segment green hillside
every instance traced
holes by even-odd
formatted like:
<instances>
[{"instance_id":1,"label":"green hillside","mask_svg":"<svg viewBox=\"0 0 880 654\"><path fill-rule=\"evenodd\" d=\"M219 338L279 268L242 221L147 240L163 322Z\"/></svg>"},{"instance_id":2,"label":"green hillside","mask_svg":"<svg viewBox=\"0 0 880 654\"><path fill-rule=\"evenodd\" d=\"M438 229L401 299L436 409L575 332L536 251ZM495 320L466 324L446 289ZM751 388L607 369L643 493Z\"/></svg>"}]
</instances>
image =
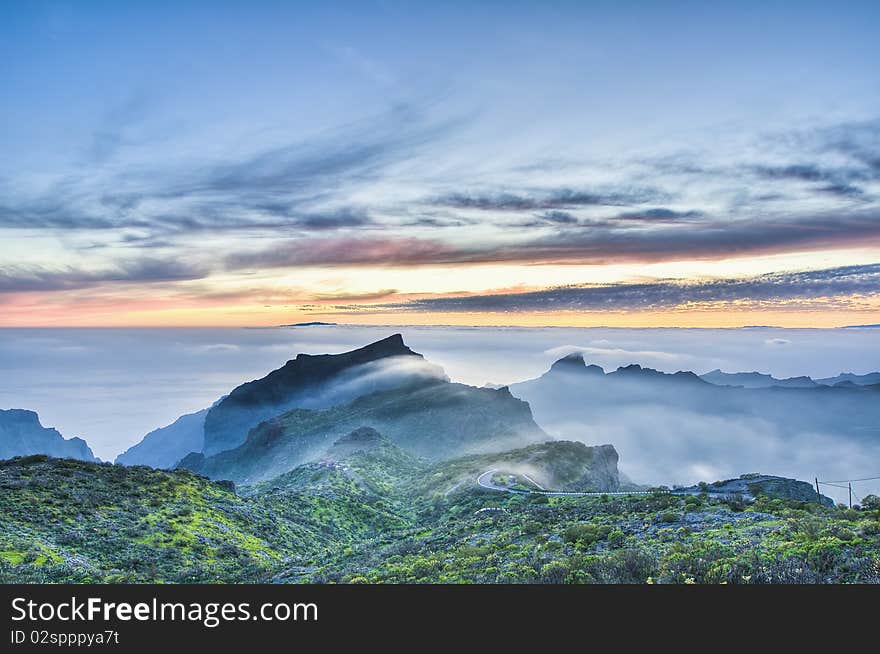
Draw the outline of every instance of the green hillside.
<instances>
[{"instance_id":1,"label":"green hillside","mask_svg":"<svg viewBox=\"0 0 880 654\"><path fill-rule=\"evenodd\" d=\"M488 458L475 456L434 464L413 457L371 429L335 442L321 460L300 466L270 481L233 490L229 483L211 481L185 470L167 471L32 456L0 462L0 582L252 582L431 583L771 583L880 582L880 512L876 509L859 511L761 495L753 502L702 495L651 494L634 496L558 497L504 492L478 487L473 476L488 461L513 466L544 461L548 475L571 479L587 477L596 455L584 455L580 469L560 453L583 447L559 442L545 448L534 446Z\"/></svg>"}]
</instances>

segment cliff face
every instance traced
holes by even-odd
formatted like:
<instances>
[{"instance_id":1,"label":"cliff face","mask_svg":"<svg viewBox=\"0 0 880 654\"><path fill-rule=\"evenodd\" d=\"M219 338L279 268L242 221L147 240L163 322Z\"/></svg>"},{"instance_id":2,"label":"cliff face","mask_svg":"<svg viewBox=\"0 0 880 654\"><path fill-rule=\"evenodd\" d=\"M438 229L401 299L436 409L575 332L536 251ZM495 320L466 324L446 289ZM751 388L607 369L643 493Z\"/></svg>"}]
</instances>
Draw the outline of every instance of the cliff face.
<instances>
[{"instance_id":1,"label":"cliff face","mask_svg":"<svg viewBox=\"0 0 880 654\"><path fill-rule=\"evenodd\" d=\"M506 453L497 465L519 468L527 472L532 479L546 489L565 491L617 491L620 487L620 479L617 465L619 457L613 445L588 446L580 442L564 441L551 441Z\"/></svg>"},{"instance_id":2,"label":"cliff face","mask_svg":"<svg viewBox=\"0 0 880 654\"><path fill-rule=\"evenodd\" d=\"M618 468L619 455L613 445L584 446L590 453L590 460L584 464L583 472L573 480L563 478L559 479L561 490L570 490L595 489L605 491L616 491L620 489L620 478Z\"/></svg>"},{"instance_id":3,"label":"cliff face","mask_svg":"<svg viewBox=\"0 0 880 654\"><path fill-rule=\"evenodd\" d=\"M7 459L17 456L24 456L34 454L43 454L60 458L70 458L94 462L96 459L85 441L80 438L65 439L56 429L43 427L37 414L33 411L18 409L0 410L0 459Z\"/></svg>"}]
</instances>

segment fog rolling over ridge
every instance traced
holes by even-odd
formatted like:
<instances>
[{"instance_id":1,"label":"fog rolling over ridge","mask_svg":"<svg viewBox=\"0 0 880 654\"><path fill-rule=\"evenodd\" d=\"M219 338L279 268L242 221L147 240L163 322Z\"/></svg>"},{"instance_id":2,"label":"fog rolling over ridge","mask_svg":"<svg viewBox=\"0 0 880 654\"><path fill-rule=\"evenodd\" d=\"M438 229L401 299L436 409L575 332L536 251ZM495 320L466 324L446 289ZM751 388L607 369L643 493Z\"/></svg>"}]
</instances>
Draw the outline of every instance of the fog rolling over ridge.
<instances>
[{"instance_id":1,"label":"fog rolling over ridge","mask_svg":"<svg viewBox=\"0 0 880 654\"><path fill-rule=\"evenodd\" d=\"M425 361L422 356L406 346L398 333L352 351L336 355L330 354L311 355L301 353L281 367L262 378L240 385L208 411L205 419L204 436L204 454L209 455L235 448L243 443L250 429L265 420L291 409L323 409L352 400L363 394L385 390L402 385L447 379L442 369Z\"/></svg>"}]
</instances>

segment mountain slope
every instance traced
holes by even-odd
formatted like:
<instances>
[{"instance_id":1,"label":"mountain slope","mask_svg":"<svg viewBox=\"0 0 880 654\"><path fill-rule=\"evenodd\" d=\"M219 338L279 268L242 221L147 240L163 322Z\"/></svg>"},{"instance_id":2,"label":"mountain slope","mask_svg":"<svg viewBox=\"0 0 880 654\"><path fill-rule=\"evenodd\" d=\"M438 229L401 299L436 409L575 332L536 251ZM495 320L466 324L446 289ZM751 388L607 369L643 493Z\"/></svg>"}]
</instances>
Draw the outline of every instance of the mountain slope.
<instances>
[{"instance_id":1,"label":"mountain slope","mask_svg":"<svg viewBox=\"0 0 880 654\"><path fill-rule=\"evenodd\" d=\"M30 581L122 582L131 581L213 582L220 579L261 581L265 572L289 556L312 554L335 544L331 534L323 534L305 511L295 522L272 507L238 497L227 485L217 484L186 471L161 471L142 466L128 467L34 456L0 462L0 564L31 565Z\"/></svg>"},{"instance_id":2,"label":"mountain slope","mask_svg":"<svg viewBox=\"0 0 880 654\"><path fill-rule=\"evenodd\" d=\"M378 532L387 533L410 527L413 516L412 498L405 497L400 491L408 480L422 473L427 466L424 462L404 452L389 440L371 428L360 428L339 439L321 456L319 461L304 464L268 481L240 488L242 494L272 505L283 511L289 507L307 505L306 515L319 514L324 523L332 523L337 530L335 538L362 539Z\"/></svg>"},{"instance_id":3,"label":"mountain slope","mask_svg":"<svg viewBox=\"0 0 880 654\"><path fill-rule=\"evenodd\" d=\"M294 408L313 409L325 408L349 401L361 395L402 385L432 381L445 376L440 368L427 363L423 358L405 345L400 334L394 335L356 350L335 355L316 355L300 354L280 368L259 379L239 386L209 410L205 420L203 453L207 456L239 446L243 443L250 429L267 419Z\"/></svg>"},{"instance_id":4,"label":"mountain slope","mask_svg":"<svg viewBox=\"0 0 880 654\"><path fill-rule=\"evenodd\" d=\"M17 456L23 456L35 454L44 454L56 457L92 461L96 460L91 450L83 439L74 437L66 440L56 429L43 427L37 414L33 411L18 409L0 410L0 459L7 459Z\"/></svg>"},{"instance_id":5,"label":"mountain slope","mask_svg":"<svg viewBox=\"0 0 880 654\"><path fill-rule=\"evenodd\" d=\"M124 465L146 465L154 468L165 469L173 468L188 453L201 450L203 446L205 417L210 409L205 409L195 413L183 415L171 424L148 433L141 441L116 457L115 462Z\"/></svg>"},{"instance_id":6,"label":"mountain slope","mask_svg":"<svg viewBox=\"0 0 880 654\"><path fill-rule=\"evenodd\" d=\"M317 459L334 441L360 427L372 427L409 453L434 460L447 459L469 453L499 451L550 439L535 423L528 404L514 398L506 388L498 389L477 388L448 382L433 382L377 392L362 396L349 403L322 410L295 409L264 422L250 432L245 442L237 448L211 456L192 455L179 462L181 466L215 479L226 478L242 483L263 481L288 471L297 465Z\"/></svg>"}]
</instances>

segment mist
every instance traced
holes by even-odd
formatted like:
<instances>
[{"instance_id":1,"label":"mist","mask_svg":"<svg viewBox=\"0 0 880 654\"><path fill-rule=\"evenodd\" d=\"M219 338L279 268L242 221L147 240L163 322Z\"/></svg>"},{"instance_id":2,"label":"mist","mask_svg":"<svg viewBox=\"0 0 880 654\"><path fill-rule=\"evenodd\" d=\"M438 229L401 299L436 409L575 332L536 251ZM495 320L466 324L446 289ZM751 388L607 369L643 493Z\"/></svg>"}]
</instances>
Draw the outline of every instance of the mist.
<instances>
[{"instance_id":1,"label":"mist","mask_svg":"<svg viewBox=\"0 0 880 654\"><path fill-rule=\"evenodd\" d=\"M569 366L556 368L538 379L510 386L512 394L529 402L537 422L553 437L593 444L613 443L620 456L620 471L640 484L687 485L736 477L746 473L756 472L808 480L832 481L880 476L880 396L876 390L835 388L772 388L750 389L713 386L691 375L664 376L631 368L607 374L584 372L583 367ZM880 480L857 484L854 501L880 489ZM843 502L846 492L823 485L823 493Z\"/></svg>"},{"instance_id":2,"label":"mist","mask_svg":"<svg viewBox=\"0 0 880 654\"><path fill-rule=\"evenodd\" d=\"M843 372L865 373L880 370L880 340L877 329L680 329L385 327L321 326L300 328L235 329L230 328L102 329L0 329L0 407L37 410L44 425L55 427L66 437L85 437L97 456L109 461L157 427L170 424L181 415L204 409L241 383L264 376L300 353L338 353L359 347L399 331L409 346L456 381L474 385L513 383L541 376L558 357L575 350L607 370L634 363L664 371L756 371L782 378L803 375L827 377ZM589 416L546 415L533 405L536 421L550 434L594 444L612 443L620 453L620 469L638 483L690 483L757 471L812 480L814 476L831 480L880 475L879 432L867 430L847 434L827 421L787 428L785 422L746 411L720 412L647 401L621 409L620 398L609 397L605 409L594 405ZM386 370L361 370L381 381ZM858 496L880 490L859 484Z\"/></svg>"}]
</instances>

